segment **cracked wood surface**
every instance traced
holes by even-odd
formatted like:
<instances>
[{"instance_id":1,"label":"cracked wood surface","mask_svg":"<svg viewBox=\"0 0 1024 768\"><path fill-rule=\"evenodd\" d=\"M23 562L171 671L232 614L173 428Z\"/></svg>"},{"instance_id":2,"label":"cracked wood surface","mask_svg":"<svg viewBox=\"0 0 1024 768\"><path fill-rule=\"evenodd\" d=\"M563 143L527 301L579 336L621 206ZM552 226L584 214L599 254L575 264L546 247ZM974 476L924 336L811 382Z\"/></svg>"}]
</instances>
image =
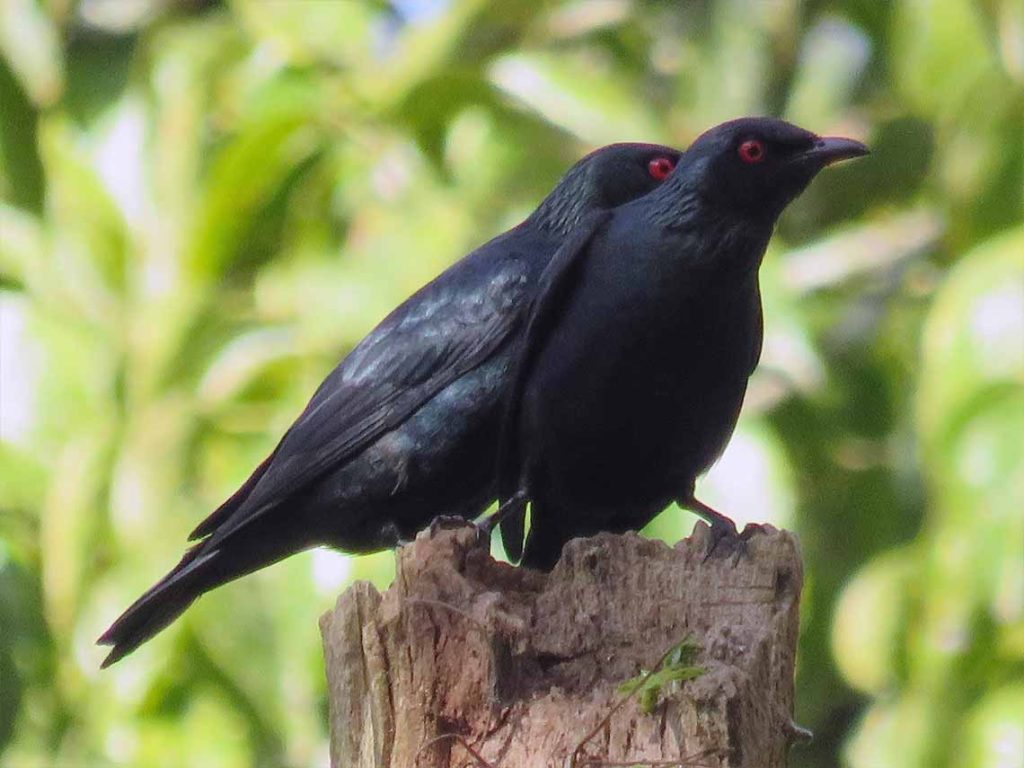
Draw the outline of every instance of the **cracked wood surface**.
<instances>
[{"instance_id":1,"label":"cracked wood surface","mask_svg":"<svg viewBox=\"0 0 1024 768\"><path fill-rule=\"evenodd\" d=\"M332 765L338 768L450 768L489 764L497 768L541 768L571 765L574 750L620 700L619 685L655 664L667 648L689 635L702 647L696 663L707 670L701 677L665 687L652 714L645 714L634 699L620 707L576 756L575 767L676 760L676 764L720 768L777 768L785 765L792 731L793 687L802 568L795 536L766 527L751 535L745 552L704 559L709 529L699 522L693 536L672 547L634 534L597 536L570 542L550 575L494 562L469 526L423 534L398 553L398 576L383 595L367 582L354 583L321 620L329 686ZM469 754L468 744L486 763Z\"/></svg>"}]
</instances>

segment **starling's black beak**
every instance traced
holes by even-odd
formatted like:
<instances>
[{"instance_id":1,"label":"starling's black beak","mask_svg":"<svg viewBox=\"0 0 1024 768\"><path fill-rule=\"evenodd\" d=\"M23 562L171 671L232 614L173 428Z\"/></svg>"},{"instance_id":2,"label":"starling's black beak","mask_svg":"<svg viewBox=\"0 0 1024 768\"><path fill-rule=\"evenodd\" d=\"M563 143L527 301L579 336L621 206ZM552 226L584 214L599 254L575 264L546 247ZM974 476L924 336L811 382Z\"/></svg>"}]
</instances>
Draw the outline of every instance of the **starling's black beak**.
<instances>
[{"instance_id":1,"label":"starling's black beak","mask_svg":"<svg viewBox=\"0 0 1024 768\"><path fill-rule=\"evenodd\" d=\"M841 161L867 155L870 151L866 145L856 140L840 137L822 137L817 140L811 148L804 153L803 157L814 162L823 167Z\"/></svg>"}]
</instances>

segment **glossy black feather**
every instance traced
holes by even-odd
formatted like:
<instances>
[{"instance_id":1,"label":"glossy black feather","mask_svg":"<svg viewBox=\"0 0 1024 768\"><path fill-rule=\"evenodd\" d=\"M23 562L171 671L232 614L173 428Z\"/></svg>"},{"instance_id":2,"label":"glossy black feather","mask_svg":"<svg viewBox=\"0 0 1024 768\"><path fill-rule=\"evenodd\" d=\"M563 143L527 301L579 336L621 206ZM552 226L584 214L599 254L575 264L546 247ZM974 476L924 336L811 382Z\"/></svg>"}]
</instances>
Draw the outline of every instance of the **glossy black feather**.
<instances>
[{"instance_id":1,"label":"glossy black feather","mask_svg":"<svg viewBox=\"0 0 1024 768\"><path fill-rule=\"evenodd\" d=\"M640 529L672 501L692 502L694 482L721 454L736 425L750 375L760 356L763 324L757 273L777 216L829 160L864 153L862 144L822 139L779 120L750 119L726 124L702 136L682 157L671 180L649 195L609 212L576 248L559 251L563 279L547 283L534 301L504 427L500 487L504 499L521 490L532 503L531 527L521 562L532 567L551 568L568 538L600 532ZM738 158L738 146L753 138L764 143L767 155L755 167Z\"/></svg>"},{"instance_id":2,"label":"glossy black feather","mask_svg":"<svg viewBox=\"0 0 1024 768\"><path fill-rule=\"evenodd\" d=\"M354 349L325 380L287 434L243 486L194 530L192 539L200 539L178 566L127 610L99 640L114 647L106 663L115 662L171 622L205 591L314 545L329 545L353 552L368 552L395 545L397 537L410 537L440 514L476 518L498 495L495 470L503 397L515 359L516 339L543 270L563 240L591 211L612 207L645 194L661 182L650 175L648 161L658 157L678 158L678 151L654 145L625 144L606 147L579 161L529 219L474 251L403 303Z\"/></svg>"},{"instance_id":3,"label":"glossy black feather","mask_svg":"<svg viewBox=\"0 0 1024 768\"><path fill-rule=\"evenodd\" d=\"M545 334L555 321L554 313L557 313L578 275L583 255L592 238L609 219L611 214L606 209L589 214L564 242L555 254L541 276L520 343L520 350L510 380L510 388L503 416L503 430L515 430L519 420L522 401L521 393L534 364L536 355L542 350ZM524 479L517 473L522 465L521 446L515 435L503 433L500 438L498 461L499 495L504 501L511 498L522 485ZM506 554L515 562L522 558L525 515L525 507L509 511L500 524Z\"/></svg>"}]
</instances>

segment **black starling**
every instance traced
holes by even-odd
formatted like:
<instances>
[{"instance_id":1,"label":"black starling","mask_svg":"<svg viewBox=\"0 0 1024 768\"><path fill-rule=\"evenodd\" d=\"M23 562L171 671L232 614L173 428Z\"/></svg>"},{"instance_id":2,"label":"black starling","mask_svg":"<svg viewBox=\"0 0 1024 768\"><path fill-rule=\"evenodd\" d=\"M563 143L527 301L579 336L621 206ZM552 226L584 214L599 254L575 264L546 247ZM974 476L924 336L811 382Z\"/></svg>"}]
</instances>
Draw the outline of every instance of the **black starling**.
<instances>
[{"instance_id":1,"label":"black starling","mask_svg":"<svg viewBox=\"0 0 1024 768\"><path fill-rule=\"evenodd\" d=\"M497 496L496 462L502 398L512 372L515 348L541 274L568 233L593 211L611 208L650 192L672 173L680 152L658 145L620 144L599 149L576 164L527 220L466 256L392 312L331 373L270 456L235 493L194 530L190 539L199 539L173 570L128 608L98 640L113 647L102 666L111 665L172 622L202 593L303 550L322 544L361 554L393 546L440 516L477 517Z\"/></svg>"},{"instance_id":2,"label":"black starling","mask_svg":"<svg viewBox=\"0 0 1024 768\"><path fill-rule=\"evenodd\" d=\"M823 138L778 119L748 118L729 122L707 131L684 153L669 181L650 194L613 210L591 213L553 257L531 311L503 429L499 490L511 513L502 523L507 549L514 553L522 535L522 504L527 499L532 504L531 525L522 563L544 569L554 566L567 539L599 532L640 529L674 500L710 521L714 540L737 533L732 521L693 498L695 480L720 456L737 422L748 380L759 359L762 341L762 313L757 272L778 216L826 164L866 154L865 145L845 138Z\"/></svg>"}]
</instances>

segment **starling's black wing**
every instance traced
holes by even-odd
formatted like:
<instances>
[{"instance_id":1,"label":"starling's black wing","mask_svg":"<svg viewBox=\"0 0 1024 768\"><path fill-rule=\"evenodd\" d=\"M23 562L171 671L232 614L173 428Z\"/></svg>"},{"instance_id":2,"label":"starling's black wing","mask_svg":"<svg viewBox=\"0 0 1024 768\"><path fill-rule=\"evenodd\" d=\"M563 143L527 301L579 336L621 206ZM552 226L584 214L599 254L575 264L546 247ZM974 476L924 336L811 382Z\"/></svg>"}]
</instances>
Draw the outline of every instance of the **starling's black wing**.
<instances>
[{"instance_id":1,"label":"starling's black wing","mask_svg":"<svg viewBox=\"0 0 1024 768\"><path fill-rule=\"evenodd\" d=\"M233 512L237 510L256 486L272 463L277 452L277 448L253 471L248 479L226 500L200 523L189 535L189 542L206 537L215 530L217 526L229 517Z\"/></svg>"},{"instance_id":2,"label":"starling's black wing","mask_svg":"<svg viewBox=\"0 0 1024 768\"><path fill-rule=\"evenodd\" d=\"M529 488L523 488L527 446L520 445L519 421L522 396L534 362L557 321L559 307L563 306L572 289L593 237L613 215L610 211L602 210L589 214L563 242L542 274L536 295L532 303L517 356L516 366L506 398L505 408L500 435L498 466L498 486L501 503L511 499L517 492L524 491L529 499ZM500 522L503 546L509 558L515 563L521 558L523 550L525 515L525 502L521 507L509 511Z\"/></svg>"},{"instance_id":3,"label":"starling's black wing","mask_svg":"<svg viewBox=\"0 0 1024 768\"><path fill-rule=\"evenodd\" d=\"M195 530L192 538L211 536L210 545L216 545L366 447L382 434L397 427L436 393L486 360L507 343L522 320L532 261L540 250L552 247L546 242L532 242L521 233L513 250L504 236L479 249L395 310L340 363L321 385L306 408L270 456L238 491ZM506 251L495 264L495 248Z\"/></svg>"}]
</instances>

